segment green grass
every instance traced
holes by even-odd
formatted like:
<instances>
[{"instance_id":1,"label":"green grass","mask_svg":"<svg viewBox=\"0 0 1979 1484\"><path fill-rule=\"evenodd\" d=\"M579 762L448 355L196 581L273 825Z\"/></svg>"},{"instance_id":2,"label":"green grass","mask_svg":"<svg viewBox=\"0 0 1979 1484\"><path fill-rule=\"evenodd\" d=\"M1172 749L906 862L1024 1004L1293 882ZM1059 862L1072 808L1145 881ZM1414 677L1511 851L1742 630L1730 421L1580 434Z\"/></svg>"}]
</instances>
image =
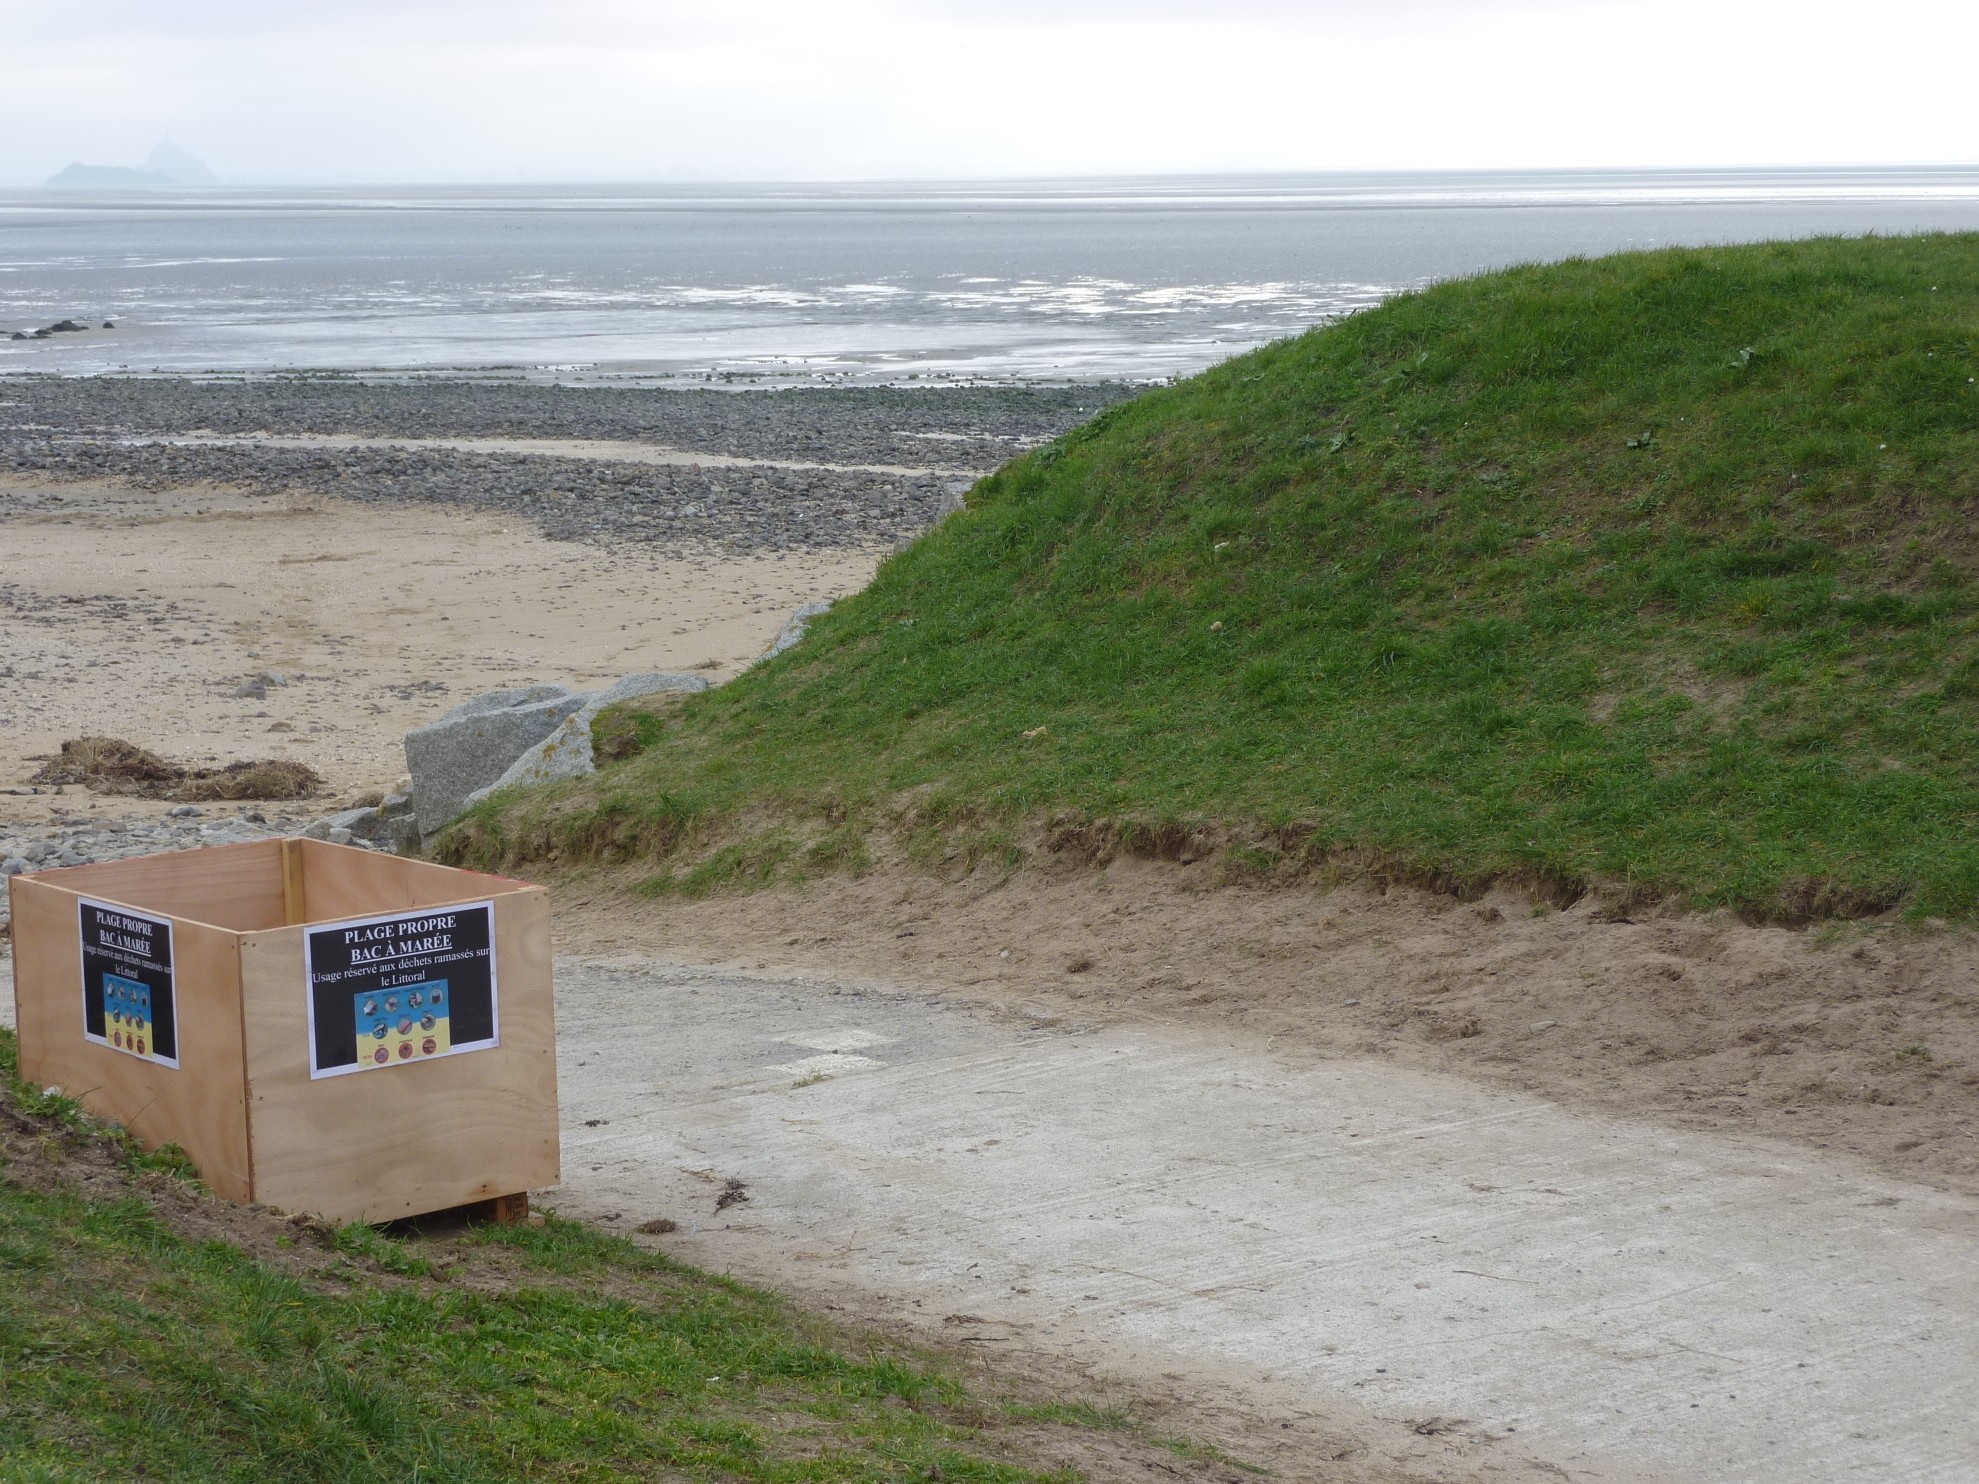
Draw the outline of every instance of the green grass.
<instances>
[{"instance_id":1,"label":"green grass","mask_svg":"<svg viewBox=\"0 0 1979 1484\"><path fill-rule=\"evenodd\" d=\"M358 1226L321 1235L264 1220L310 1261L287 1270L225 1241L181 1237L141 1192L176 1170L90 1123L62 1100L31 1096L16 1080L12 1034L0 1030L0 1132L8 1132L9 1163L0 1165L0 1477L10 1481L311 1481L712 1480L729 1481L1076 1481L1075 1471L1004 1457L999 1428L1034 1429L1047 1412L1061 1439L1082 1428L1132 1430L1131 1419L1086 1405L977 1397L937 1362L824 1327L762 1292L695 1272L576 1223L554 1219L442 1239L405 1238ZM88 1158L131 1177L88 1199L75 1181L21 1179L24 1156L48 1170Z\"/></svg>"},{"instance_id":2,"label":"green grass","mask_svg":"<svg viewBox=\"0 0 1979 1484\"><path fill-rule=\"evenodd\" d=\"M979 484L966 512L885 563L870 589L836 607L797 650L636 727L644 751L577 786L495 801L454 830L452 858L516 863L553 855L649 856L685 889L752 884L860 859L845 831L895 830L910 848L940 854L986 829L1016 839L1042 825L1156 842L1207 826L1241 842L1257 866L1348 855L1463 884L1500 879L1609 884L1787 919L1888 910L1970 917L1979 905L1979 646L1979 237L1937 235L1672 251L1523 268L1433 287L1128 402ZM802 849L808 832L842 837L823 861Z\"/></svg>"}]
</instances>

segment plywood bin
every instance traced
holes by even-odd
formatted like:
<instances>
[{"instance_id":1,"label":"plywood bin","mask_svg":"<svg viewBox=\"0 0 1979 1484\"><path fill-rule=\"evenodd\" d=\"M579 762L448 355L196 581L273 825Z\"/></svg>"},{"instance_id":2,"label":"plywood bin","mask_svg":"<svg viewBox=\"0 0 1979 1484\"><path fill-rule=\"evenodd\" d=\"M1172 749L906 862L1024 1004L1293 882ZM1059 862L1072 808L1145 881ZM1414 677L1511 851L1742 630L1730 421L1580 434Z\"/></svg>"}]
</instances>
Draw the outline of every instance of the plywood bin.
<instances>
[{"instance_id":1,"label":"plywood bin","mask_svg":"<svg viewBox=\"0 0 1979 1484\"><path fill-rule=\"evenodd\" d=\"M548 892L522 882L314 841L273 839L16 876L11 885L21 1075L36 1086L58 1086L94 1113L122 1124L147 1148L177 1143L218 1195L341 1220L381 1221L486 1201L511 1214L526 1193L560 1178Z\"/></svg>"}]
</instances>

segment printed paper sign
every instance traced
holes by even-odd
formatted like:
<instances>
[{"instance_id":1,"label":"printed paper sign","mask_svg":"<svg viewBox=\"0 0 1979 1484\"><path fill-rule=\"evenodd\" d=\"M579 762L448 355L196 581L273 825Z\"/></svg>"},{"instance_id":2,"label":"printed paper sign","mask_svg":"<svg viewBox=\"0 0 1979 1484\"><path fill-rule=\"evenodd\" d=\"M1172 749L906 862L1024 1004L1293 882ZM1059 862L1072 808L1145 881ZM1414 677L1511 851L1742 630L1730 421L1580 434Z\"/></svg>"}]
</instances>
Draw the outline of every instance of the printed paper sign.
<instances>
[{"instance_id":1,"label":"printed paper sign","mask_svg":"<svg viewBox=\"0 0 1979 1484\"><path fill-rule=\"evenodd\" d=\"M491 902L315 926L305 936L312 1079L404 1065L498 1045L498 1012Z\"/></svg>"},{"instance_id":2,"label":"printed paper sign","mask_svg":"<svg viewBox=\"0 0 1979 1484\"><path fill-rule=\"evenodd\" d=\"M115 905L84 899L79 904L82 972L84 1036L87 1040L144 1060L177 1069L178 1054L171 922Z\"/></svg>"}]
</instances>

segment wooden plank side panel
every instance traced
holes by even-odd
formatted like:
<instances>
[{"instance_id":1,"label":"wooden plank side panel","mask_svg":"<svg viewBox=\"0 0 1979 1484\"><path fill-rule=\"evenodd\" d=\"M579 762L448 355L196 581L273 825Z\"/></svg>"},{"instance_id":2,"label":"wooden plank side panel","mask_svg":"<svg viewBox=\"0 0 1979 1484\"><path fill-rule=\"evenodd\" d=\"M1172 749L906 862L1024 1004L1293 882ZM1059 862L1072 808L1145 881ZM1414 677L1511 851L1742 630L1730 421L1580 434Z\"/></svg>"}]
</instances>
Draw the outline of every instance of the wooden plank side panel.
<instances>
[{"instance_id":1,"label":"wooden plank side panel","mask_svg":"<svg viewBox=\"0 0 1979 1484\"><path fill-rule=\"evenodd\" d=\"M229 1199L248 1200L251 1191L238 980L238 936L229 931L173 918L174 975L180 1066L175 1070L84 1040L78 893L44 880L17 880L14 886L16 1002L23 1077L40 1086L57 1085L96 1115L124 1125L147 1150L168 1143L180 1144L214 1192Z\"/></svg>"},{"instance_id":2,"label":"wooden plank side panel","mask_svg":"<svg viewBox=\"0 0 1979 1484\"><path fill-rule=\"evenodd\" d=\"M14 943L15 1007L20 1073L31 1085L70 1087L73 1070L79 1064L66 1044L69 1031L80 1045L82 1030L80 937L74 922L78 905L75 896L31 877L19 876L9 882Z\"/></svg>"},{"instance_id":3,"label":"wooden plank side panel","mask_svg":"<svg viewBox=\"0 0 1979 1484\"><path fill-rule=\"evenodd\" d=\"M303 874L303 841L297 838L286 838L281 841L284 916L282 925L292 925L307 920Z\"/></svg>"},{"instance_id":4,"label":"wooden plank side panel","mask_svg":"<svg viewBox=\"0 0 1979 1484\"><path fill-rule=\"evenodd\" d=\"M280 840L270 839L98 863L38 874L42 881L85 895L154 913L240 931L255 931L278 927L285 923Z\"/></svg>"},{"instance_id":5,"label":"wooden plank side panel","mask_svg":"<svg viewBox=\"0 0 1979 1484\"><path fill-rule=\"evenodd\" d=\"M495 897L528 889L527 884L513 879L441 866L425 861L310 840L292 841L301 851L301 876L306 917L298 920L325 922L412 910Z\"/></svg>"},{"instance_id":6,"label":"wooden plank side panel","mask_svg":"<svg viewBox=\"0 0 1979 1484\"><path fill-rule=\"evenodd\" d=\"M501 1045L416 1064L310 1080L302 927L251 935L243 943L243 987L256 1201L339 1220L384 1221L540 1188L560 1179L554 1016L547 891L511 885L494 900ZM359 916L400 909L375 895L353 900L343 915ZM465 900L458 874L447 900Z\"/></svg>"}]
</instances>

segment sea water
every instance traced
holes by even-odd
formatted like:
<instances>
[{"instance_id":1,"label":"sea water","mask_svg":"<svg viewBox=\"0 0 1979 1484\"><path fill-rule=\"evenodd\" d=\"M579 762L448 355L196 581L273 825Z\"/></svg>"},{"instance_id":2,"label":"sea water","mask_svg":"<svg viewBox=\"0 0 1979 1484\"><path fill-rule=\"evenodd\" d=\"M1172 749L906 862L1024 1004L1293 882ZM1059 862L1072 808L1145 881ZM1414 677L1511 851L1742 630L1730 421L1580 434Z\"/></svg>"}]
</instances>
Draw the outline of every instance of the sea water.
<instances>
[{"instance_id":1,"label":"sea water","mask_svg":"<svg viewBox=\"0 0 1979 1484\"><path fill-rule=\"evenodd\" d=\"M735 385L980 380L1151 379L1177 375L1435 280L1521 262L1634 249L1825 234L1979 229L1979 169L1392 175L710 187L331 188L98 193L40 191L0 194L0 333L69 318L117 330L0 343L0 374L261 374L308 370L374 375L513 376L574 381Z\"/></svg>"}]
</instances>

